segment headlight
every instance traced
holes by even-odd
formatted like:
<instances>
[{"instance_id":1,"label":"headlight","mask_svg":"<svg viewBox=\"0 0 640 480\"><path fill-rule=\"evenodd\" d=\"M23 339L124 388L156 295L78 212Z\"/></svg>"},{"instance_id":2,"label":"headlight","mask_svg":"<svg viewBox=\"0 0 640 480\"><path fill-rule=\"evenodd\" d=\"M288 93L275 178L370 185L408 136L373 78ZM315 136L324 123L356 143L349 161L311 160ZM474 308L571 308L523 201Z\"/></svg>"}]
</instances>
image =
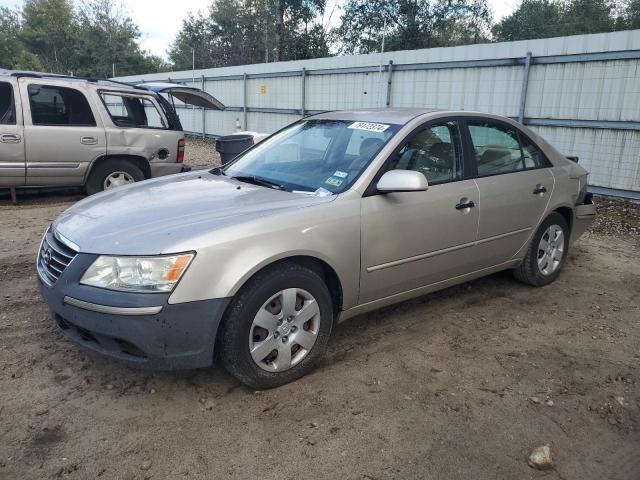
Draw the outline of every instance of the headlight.
<instances>
[{"instance_id":1,"label":"headlight","mask_svg":"<svg viewBox=\"0 0 640 480\"><path fill-rule=\"evenodd\" d=\"M194 257L193 253L153 257L129 257L103 256L98 257L83 275L80 283L86 285L120 291L154 293L168 292L172 291Z\"/></svg>"}]
</instances>

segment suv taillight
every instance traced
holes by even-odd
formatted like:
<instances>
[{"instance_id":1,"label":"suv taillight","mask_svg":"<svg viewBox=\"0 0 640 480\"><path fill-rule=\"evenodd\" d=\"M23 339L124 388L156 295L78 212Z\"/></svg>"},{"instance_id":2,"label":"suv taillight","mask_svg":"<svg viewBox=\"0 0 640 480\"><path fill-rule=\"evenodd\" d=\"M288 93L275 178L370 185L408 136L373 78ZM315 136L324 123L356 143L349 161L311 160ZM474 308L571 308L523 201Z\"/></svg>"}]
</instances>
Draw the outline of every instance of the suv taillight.
<instances>
[{"instance_id":1,"label":"suv taillight","mask_svg":"<svg viewBox=\"0 0 640 480\"><path fill-rule=\"evenodd\" d=\"M177 160L176 158L177 163L183 163L184 159L185 149L185 143L186 145L185 139L180 139L178 143L177 152Z\"/></svg>"}]
</instances>

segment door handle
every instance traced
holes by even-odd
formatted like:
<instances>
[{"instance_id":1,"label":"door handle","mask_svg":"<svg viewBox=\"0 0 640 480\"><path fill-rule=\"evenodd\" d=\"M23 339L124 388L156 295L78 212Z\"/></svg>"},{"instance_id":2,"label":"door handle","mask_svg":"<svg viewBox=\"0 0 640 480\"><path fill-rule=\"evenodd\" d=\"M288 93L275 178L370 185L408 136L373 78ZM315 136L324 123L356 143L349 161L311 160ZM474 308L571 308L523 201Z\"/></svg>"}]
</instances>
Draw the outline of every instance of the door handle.
<instances>
[{"instance_id":1,"label":"door handle","mask_svg":"<svg viewBox=\"0 0 640 480\"><path fill-rule=\"evenodd\" d=\"M546 187L544 185L538 184L535 188L532 193L536 195L540 195L546 193L547 191Z\"/></svg>"},{"instance_id":2,"label":"door handle","mask_svg":"<svg viewBox=\"0 0 640 480\"><path fill-rule=\"evenodd\" d=\"M0 142L5 143L20 143L21 141L21 136L16 134L4 134L0 135Z\"/></svg>"},{"instance_id":3,"label":"door handle","mask_svg":"<svg viewBox=\"0 0 640 480\"><path fill-rule=\"evenodd\" d=\"M461 199L461 203L458 203L455 207L456 210L461 210L473 208L475 207L475 203L471 200Z\"/></svg>"},{"instance_id":4,"label":"door handle","mask_svg":"<svg viewBox=\"0 0 640 480\"><path fill-rule=\"evenodd\" d=\"M80 140L81 144L88 145L95 145L99 142L98 141L97 137L87 136L83 136Z\"/></svg>"}]
</instances>

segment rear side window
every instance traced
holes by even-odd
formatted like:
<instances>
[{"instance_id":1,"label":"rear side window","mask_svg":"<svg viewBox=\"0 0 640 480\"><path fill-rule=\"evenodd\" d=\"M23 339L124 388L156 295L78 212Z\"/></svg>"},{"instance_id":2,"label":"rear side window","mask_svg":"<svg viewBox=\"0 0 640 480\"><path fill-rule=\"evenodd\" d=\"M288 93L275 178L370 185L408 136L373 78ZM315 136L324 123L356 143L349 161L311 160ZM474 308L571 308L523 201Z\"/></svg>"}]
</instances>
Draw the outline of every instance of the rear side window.
<instances>
[{"instance_id":1,"label":"rear side window","mask_svg":"<svg viewBox=\"0 0 640 480\"><path fill-rule=\"evenodd\" d=\"M13 88L11 84L4 82L0 82L0 124L5 125L13 125L16 123L15 106L13 95Z\"/></svg>"},{"instance_id":2,"label":"rear side window","mask_svg":"<svg viewBox=\"0 0 640 480\"><path fill-rule=\"evenodd\" d=\"M479 176L487 176L508 173L541 167L545 165L546 161L544 155L531 141L509 126L488 121L468 121L468 127L473 146Z\"/></svg>"},{"instance_id":3,"label":"rear side window","mask_svg":"<svg viewBox=\"0 0 640 480\"><path fill-rule=\"evenodd\" d=\"M96 126L95 120L93 114L86 98L83 93L75 89L63 87L29 84L28 89L32 120L33 125L64 126Z\"/></svg>"},{"instance_id":4,"label":"rear side window","mask_svg":"<svg viewBox=\"0 0 640 480\"><path fill-rule=\"evenodd\" d=\"M165 121L155 104L151 99L144 97L124 95L120 95L111 93L101 93L101 96L114 124L121 127L138 128L155 128L162 129L167 128Z\"/></svg>"}]
</instances>

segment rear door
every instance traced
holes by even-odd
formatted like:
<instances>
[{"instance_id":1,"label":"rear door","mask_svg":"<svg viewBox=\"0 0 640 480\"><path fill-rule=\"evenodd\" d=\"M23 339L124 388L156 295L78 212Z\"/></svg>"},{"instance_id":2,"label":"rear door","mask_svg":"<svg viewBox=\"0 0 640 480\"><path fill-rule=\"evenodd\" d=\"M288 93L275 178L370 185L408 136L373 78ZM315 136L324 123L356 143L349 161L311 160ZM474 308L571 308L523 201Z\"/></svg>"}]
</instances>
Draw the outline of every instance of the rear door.
<instances>
[{"instance_id":1,"label":"rear door","mask_svg":"<svg viewBox=\"0 0 640 480\"><path fill-rule=\"evenodd\" d=\"M26 167L25 162L25 146L22 121L22 111L18 89L17 82L14 78L0 79L0 186L20 186L25 184Z\"/></svg>"},{"instance_id":2,"label":"rear door","mask_svg":"<svg viewBox=\"0 0 640 480\"><path fill-rule=\"evenodd\" d=\"M66 82L58 80L46 80L23 78L19 80L25 116L25 126L27 173L27 185L83 185L86 172L93 161L106 153L106 138L104 129L94 103L88 95L88 91L81 82Z\"/></svg>"},{"instance_id":3,"label":"rear door","mask_svg":"<svg viewBox=\"0 0 640 480\"><path fill-rule=\"evenodd\" d=\"M473 158L472 167L476 169L476 181L480 194L480 216L477 253L483 267L497 265L513 257L527 241L536 227L545 211L554 187L554 178L549 168L550 164L542 152L518 129L506 123L490 119L471 117L466 121L470 150Z\"/></svg>"},{"instance_id":4,"label":"rear door","mask_svg":"<svg viewBox=\"0 0 640 480\"><path fill-rule=\"evenodd\" d=\"M381 194L368 191L362 200L362 239L361 256L362 260L360 304L425 286L472 271L475 260L475 242L479 217L477 205L480 196L474 179L465 180L463 176L463 150L457 119L442 119L428 123L408 136L406 141L392 155L378 174L378 178L386 171L397 169L415 170L424 174L430 185L427 191Z\"/></svg>"}]
</instances>

